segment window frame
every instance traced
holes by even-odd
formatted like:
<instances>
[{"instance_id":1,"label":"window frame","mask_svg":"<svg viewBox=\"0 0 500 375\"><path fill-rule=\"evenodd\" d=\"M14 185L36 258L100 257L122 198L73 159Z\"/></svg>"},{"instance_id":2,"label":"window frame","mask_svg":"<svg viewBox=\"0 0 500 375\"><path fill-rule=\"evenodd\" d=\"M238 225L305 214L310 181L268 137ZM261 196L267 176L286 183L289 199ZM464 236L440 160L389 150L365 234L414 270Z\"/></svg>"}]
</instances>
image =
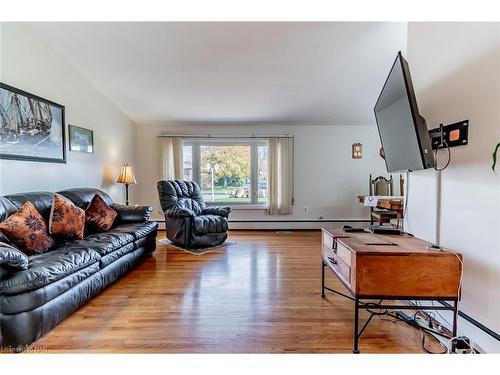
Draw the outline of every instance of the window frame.
<instances>
[{"instance_id":1,"label":"window frame","mask_svg":"<svg viewBox=\"0 0 500 375\"><path fill-rule=\"evenodd\" d=\"M193 179L201 188L201 146L207 145L220 146L250 146L250 202L236 202L232 203L224 202L205 202L207 206L226 206L244 209L267 209L269 204L269 199L264 203L258 203L259 180L258 175L258 150L259 146L269 146L268 140L263 138L228 139L206 138L183 138L182 146L192 146L192 169ZM267 189L267 196L269 191L269 183Z\"/></svg>"}]
</instances>

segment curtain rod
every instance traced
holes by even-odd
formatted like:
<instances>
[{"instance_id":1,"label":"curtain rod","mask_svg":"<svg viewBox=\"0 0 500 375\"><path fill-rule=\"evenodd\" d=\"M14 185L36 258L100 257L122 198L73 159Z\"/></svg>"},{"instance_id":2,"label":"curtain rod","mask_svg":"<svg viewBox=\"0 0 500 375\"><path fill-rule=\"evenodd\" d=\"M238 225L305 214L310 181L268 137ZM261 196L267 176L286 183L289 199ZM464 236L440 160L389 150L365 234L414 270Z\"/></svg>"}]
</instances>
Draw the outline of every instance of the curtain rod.
<instances>
[{"instance_id":1,"label":"curtain rod","mask_svg":"<svg viewBox=\"0 0 500 375\"><path fill-rule=\"evenodd\" d=\"M169 137L192 138L205 138L203 139L211 138L215 139L220 138L247 138L245 139L252 138L294 138L294 135L286 134L278 134L280 135L273 134L259 135L253 134L249 135L233 134L235 135L227 134L206 134L198 135L200 134L195 135L187 134L175 134L169 135L165 134L161 134L156 137Z\"/></svg>"}]
</instances>

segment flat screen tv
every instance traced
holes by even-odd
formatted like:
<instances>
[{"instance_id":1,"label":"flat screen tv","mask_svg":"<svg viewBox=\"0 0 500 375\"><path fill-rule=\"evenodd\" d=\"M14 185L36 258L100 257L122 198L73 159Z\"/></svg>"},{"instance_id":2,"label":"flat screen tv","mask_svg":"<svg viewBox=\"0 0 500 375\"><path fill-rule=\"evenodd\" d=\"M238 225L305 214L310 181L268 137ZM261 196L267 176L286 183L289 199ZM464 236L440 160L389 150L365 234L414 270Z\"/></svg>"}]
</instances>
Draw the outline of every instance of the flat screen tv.
<instances>
[{"instance_id":1,"label":"flat screen tv","mask_svg":"<svg viewBox=\"0 0 500 375\"><path fill-rule=\"evenodd\" d=\"M375 116L380 138L384 152L387 171L389 172L421 170L434 167L435 163L431 145L431 141L425 120L419 113L408 64L399 51L374 108Z\"/></svg>"}]
</instances>

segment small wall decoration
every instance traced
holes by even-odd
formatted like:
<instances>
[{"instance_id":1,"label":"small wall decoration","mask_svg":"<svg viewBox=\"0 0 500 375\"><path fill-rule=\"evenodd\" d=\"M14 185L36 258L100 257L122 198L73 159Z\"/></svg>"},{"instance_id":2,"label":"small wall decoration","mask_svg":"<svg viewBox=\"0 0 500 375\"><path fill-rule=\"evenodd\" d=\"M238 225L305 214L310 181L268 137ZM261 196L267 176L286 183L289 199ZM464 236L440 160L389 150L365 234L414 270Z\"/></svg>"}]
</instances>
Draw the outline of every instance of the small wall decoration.
<instances>
[{"instance_id":1,"label":"small wall decoration","mask_svg":"<svg viewBox=\"0 0 500 375\"><path fill-rule=\"evenodd\" d=\"M64 123L65 107L61 105L5 84L0 83L0 158L5 159L66 163L65 142L65 127Z\"/></svg>"},{"instance_id":2,"label":"small wall decoration","mask_svg":"<svg viewBox=\"0 0 500 375\"><path fill-rule=\"evenodd\" d=\"M361 159L362 157L362 144L360 143L356 143L352 145L352 158L355 159Z\"/></svg>"},{"instance_id":3,"label":"small wall decoration","mask_svg":"<svg viewBox=\"0 0 500 375\"><path fill-rule=\"evenodd\" d=\"M82 152L85 153L94 153L93 142L93 132L92 130L73 125L69 125L69 137L70 151Z\"/></svg>"}]
</instances>

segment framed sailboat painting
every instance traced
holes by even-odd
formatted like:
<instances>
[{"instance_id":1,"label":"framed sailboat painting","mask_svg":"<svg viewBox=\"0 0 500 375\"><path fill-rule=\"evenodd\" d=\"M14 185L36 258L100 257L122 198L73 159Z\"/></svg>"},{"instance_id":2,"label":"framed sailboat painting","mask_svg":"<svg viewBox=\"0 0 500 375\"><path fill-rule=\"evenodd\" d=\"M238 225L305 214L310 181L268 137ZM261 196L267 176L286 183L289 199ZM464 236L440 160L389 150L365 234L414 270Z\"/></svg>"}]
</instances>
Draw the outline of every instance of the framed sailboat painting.
<instances>
[{"instance_id":1,"label":"framed sailboat painting","mask_svg":"<svg viewBox=\"0 0 500 375\"><path fill-rule=\"evenodd\" d=\"M65 134L65 107L51 101L26 92L0 82L0 158L6 159L61 163L66 163Z\"/></svg>"}]
</instances>

